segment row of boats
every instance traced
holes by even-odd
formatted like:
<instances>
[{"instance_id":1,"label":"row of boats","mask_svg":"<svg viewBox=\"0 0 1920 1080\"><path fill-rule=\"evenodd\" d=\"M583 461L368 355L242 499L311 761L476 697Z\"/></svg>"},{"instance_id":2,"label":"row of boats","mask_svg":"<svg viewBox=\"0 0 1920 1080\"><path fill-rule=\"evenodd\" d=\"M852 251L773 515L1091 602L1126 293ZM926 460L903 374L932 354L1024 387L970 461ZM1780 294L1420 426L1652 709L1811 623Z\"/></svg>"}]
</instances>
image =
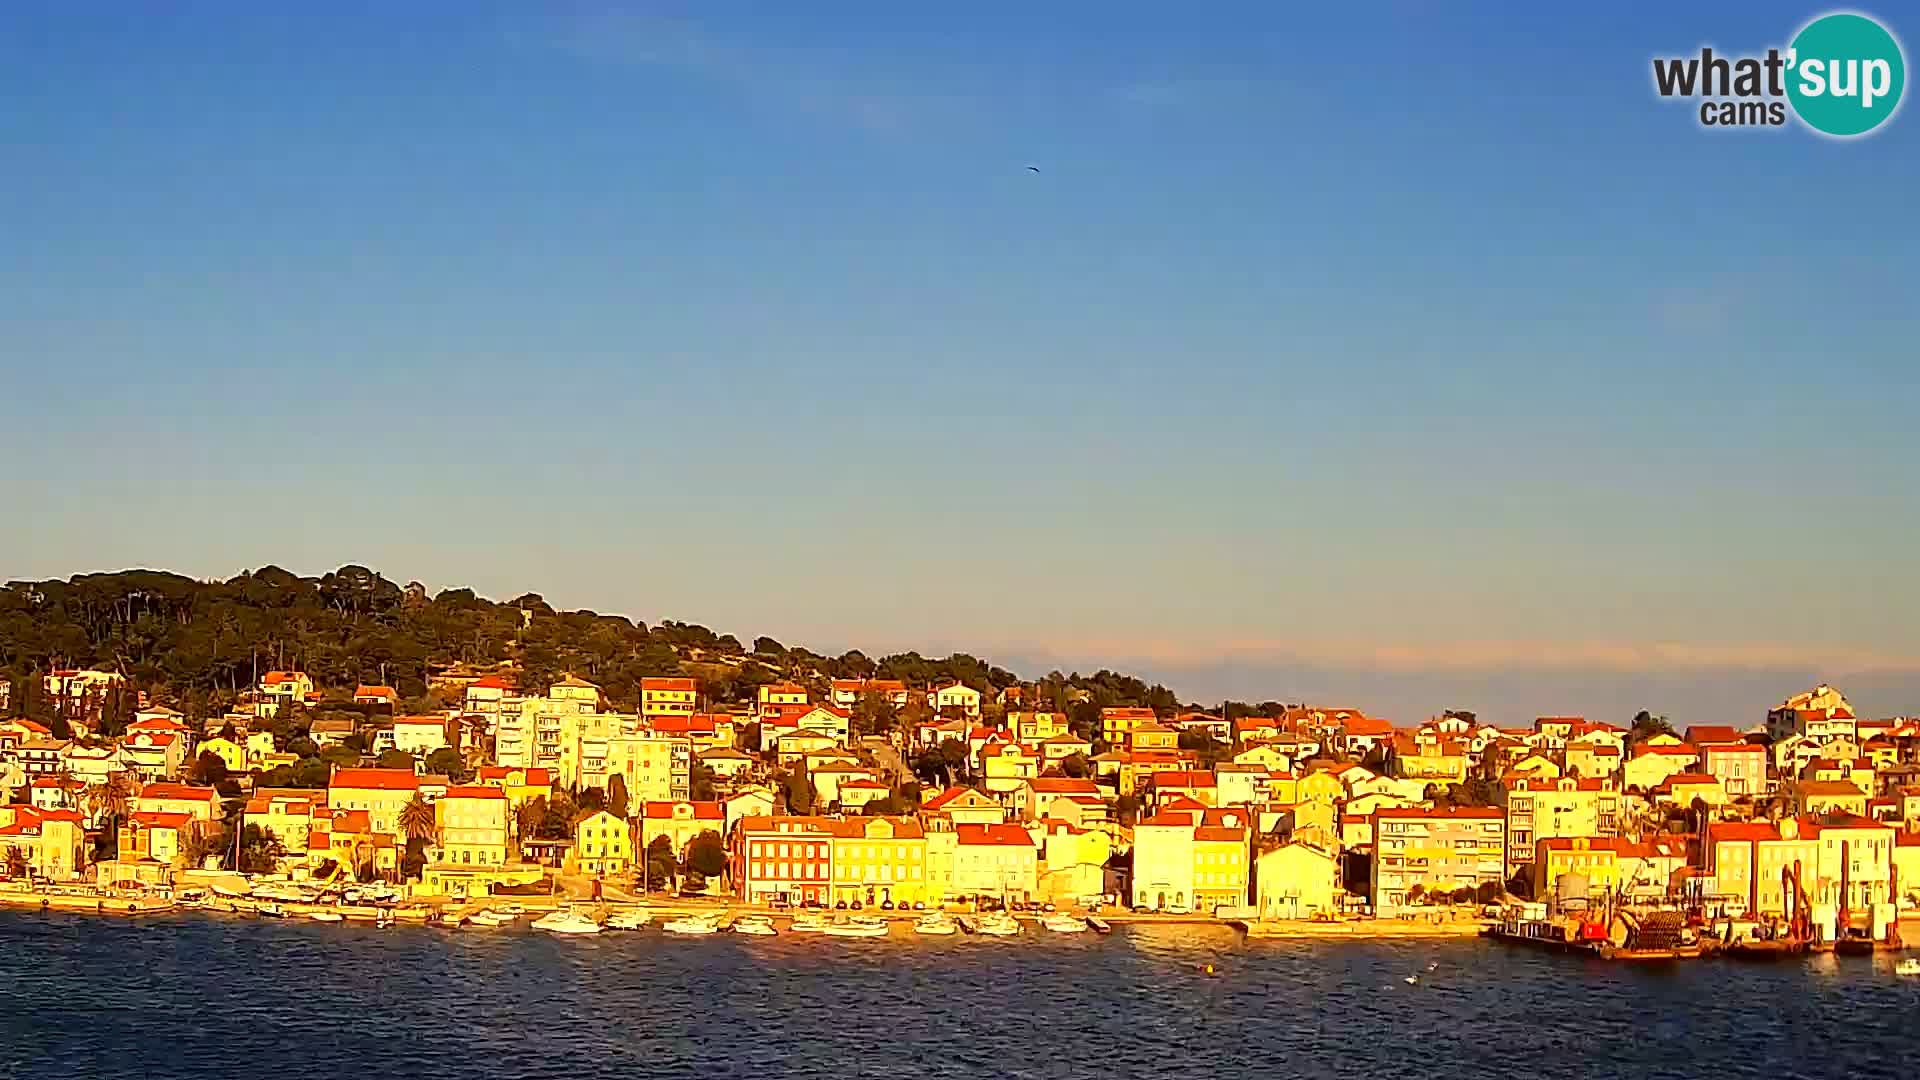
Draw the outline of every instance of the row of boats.
<instances>
[{"instance_id":1,"label":"row of boats","mask_svg":"<svg viewBox=\"0 0 1920 1080\"><path fill-rule=\"evenodd\" d=\"M564 935L639 930L652 923L652 913L645 907L623 908L601 920L578 908L565 906L532 922L533 929ZM913 933L929 936L949 936L961 933L1000 937L1018 935L1022 928L1020 922L1002 911L976 919L937 912L922 916L911 925ZM891 927L887 919L869 916L829 917L811 913L794 916L788 927L789 933L855 938L877 938L888 936ZM660 928L669 934L705 935L723 932L719 915L690 914L661 922ZM1051 914L1039 921L1045 929L1059 933L1110 932L1111 927L1102 920L1063 914ZM754 936L775 936L778 932L770 915L746 914L736 918L724 928L725 932ZM503 926L514 918L485 911L466 917L474 926Z\"/></svg>"}]
</instances>

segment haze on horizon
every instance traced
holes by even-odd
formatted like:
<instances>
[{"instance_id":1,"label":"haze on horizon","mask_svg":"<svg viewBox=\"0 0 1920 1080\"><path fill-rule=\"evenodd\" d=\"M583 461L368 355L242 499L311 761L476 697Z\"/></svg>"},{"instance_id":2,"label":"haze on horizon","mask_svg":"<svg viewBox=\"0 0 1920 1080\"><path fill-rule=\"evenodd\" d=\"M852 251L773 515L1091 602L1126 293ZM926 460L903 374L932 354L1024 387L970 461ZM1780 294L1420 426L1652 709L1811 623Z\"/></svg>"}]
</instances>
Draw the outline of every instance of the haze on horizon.
<instances>
[{"instance_id":1,"label":"haze on horizon","mask_svg":"<svg viewBox=\"0 0 1920 1080\"><path fill-rule=\"evenodd\" d=\"M1642 706L1686 722L1750 723L1786 694L1830 680L1870 714L1920 713L1916 484L1915 117L1845 145L1793 132L1707 134L1645 85L1654 52L1776 44L1814 8L1720 3L1669 11L1454 11L1413 3L1289 13L1238 3L1205 19L1086 6L971 6L963 19L868 3L756 15L737 5L559 8L432 4L290 16L213 3L164 21L111 20L42 4L0 11L0 432L16 512L0 546L6 579L145 567L216 577L271 563L309 574L359 562L395 578L757 634L819 649L970 651L1026 674L1109 666L1165 681L1185 696L1329 700L1408 722L1452 706L1513 723L1548 712L1622 721Z\"/></svg>"}]
</instances>

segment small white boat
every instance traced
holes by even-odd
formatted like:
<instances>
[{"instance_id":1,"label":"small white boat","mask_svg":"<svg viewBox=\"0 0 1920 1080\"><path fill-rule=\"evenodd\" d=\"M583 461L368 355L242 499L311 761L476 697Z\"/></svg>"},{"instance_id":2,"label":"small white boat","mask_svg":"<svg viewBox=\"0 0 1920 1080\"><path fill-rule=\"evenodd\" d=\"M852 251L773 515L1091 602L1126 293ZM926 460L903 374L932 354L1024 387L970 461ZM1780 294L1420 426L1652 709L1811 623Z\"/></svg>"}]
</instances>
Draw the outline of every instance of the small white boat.
<instances>
[{"instance_id":1,"label":"small white boat","mask_svg":"<svg viewBox=\"0 0 1920 1080\"><path fill-rule=\"evenodd\" d=\"M315 911L308 914L312 921L327 923L337 923L344 922L344 916L336 911Z\"/></svg>"},{"instance_id":2,"label":"small white boat","mask_svg":"<svg viewBox=\"0 0 1920 1080\"><path fill-rule=\"evenodd\" d=\"M662 924L662 929L669 933L685 935L706 935L715 933L718 929L716 920L710 916L691 915L667 921Z\"/></svg>"},{"instance_id":3,"label":"small white boat","mask_svg":"<svg viewBox=\"0 0 1920 1080\"><path fill-rule=\"evenodd\" d=\"M621 910L610 915L606 924L608 929L629 931L642 929L652 921L652 914L649 909L641 907Z\"/></svg>"},{"instance_id":4,"label":"small white boat","mask_svg":"<svg viewBox=\"0 0 1920 1080\"><path fill-rule=\"evenodd\" d=\"M514 916L501 912L489 909L481 909L467 915L462 921L473 926L493 928L509 925L514 921Z\"/></svg>"},{"instance_id":5,"label":"small white boat","mask_svg":"<svg viewBox=\"0 0 1920 1080\"><path fill-rule=\"evenodd\" d=\"M980 934L999 937L1014 936L1021 932L1021 927L1018 921L1003 911L987 916L976 924L975 931Z\"/></svg>"},{"instance_id":6,"label":"small white boat","mask_svg":"<svg viewBox=\"0 0 1920 1080\"><path fill-rule=\"evenodd\" d=\"M915 934L934 936L952 936L960 929L953 919L942 913L934 913L922 917L915 922L913 927Z\"/></svg>"},{"instance_id":7,"label":"small white boat","mask_svg":"<svg viewBox=\"0 0 1920 1080\"><path fill-rule=\"evenodd\" d=\"M797 933L821 933L827 929L828 923L822 916L808 914L794 917L790 925L790 931Z\"/></svg>"},{"instance_id":8,"label":"small white boat","mask_svg":"<svg viewBox=\"0 0 1920 1080\"><path fill-rule=\"evenodd\" d=\"M521 916L526 914L526 908L521 904L514 902L497 909L515 917Z\"/></svg>"},{"instance_id":9,"label":"small white boat","mask_svg":"<svg viewBox=\"0 0 1920 1080\"><path fill-rule=\"evenodd\" d=\"M824 934L837 937L874 938L886 936L888 931L886 921L877 919L858 918L847 921L831 923L825 927Z\"/></svg>"},{"instance_id":10,"label":"small white boat","mask_svg":"<svg viewBox=\"0 0 1920 1080\"><path fill-rule=\"evenodd\" d=\"M376 929L383 929L392 927L397 920L391 912L387 911L381 911L376 916L374 924Z\"/></svg>"},{"instance_id":11,"label":"small white boat","mask_svg":"<svg viewBox=\"0 0 1920 1080\"><path fill-rule=\"evenodd\" d=\"M762 915L742 915L731 924L731 933L758 936L774 936L777 932L770 917Z\"/></svg>"},{"instance_id":12,"label":"small white boat","mask_svg":"<svg viewBox=\"0 0 1920 1080\"><path fill-rule=\"evenodd\" d=\"M1107 921L1095 916L1089 915L1085 920L1089 928L1098 934L1103 935L1111 934L1113 928Z\"/></svg>"},{"instance_id":13,"label":"small white boat","mask_svg":"<svg viewBox=\"0 0 1920 1080\"><path fill-rule=\"evenodd\" d=\"M1085 933L1088 929L1088 925L1084 920L1063 914L1046 915L1041 921L1042 926L1051 932L1062 933Z\"/></svg>"},{"instance_id":14,"label":"small white boat","mask_svg":"<svg viewBox=\"0 0 1920 1080\"><path fill-rule=\"evenodd\" d=\"M276 903L265 903L258 906L255 913L261 917L274 918L286 918L286 912Z\"/></svg>"},{"instance_id":15,"label":"small white boat","mask_svg":"<svg viewBox=\"0 0 1920 1080\"><path fill-rule=\"evenodd\" d=\"M602 926L590 918L570 908L562 908L532 922L533 928L559 934L596 934L602 931Z\"/></svg>"},{"instance_id":16,"label":"small white boat","mask_svg":"<svg viewBox=\"0 0 1920 1080\"><path fill-rule=\"evenodd\" d=\"M1907 958L1899 961L1894 968L1894 974L1901 976L1920 976L1920 958Z\"/></svg>"}]
</instances>

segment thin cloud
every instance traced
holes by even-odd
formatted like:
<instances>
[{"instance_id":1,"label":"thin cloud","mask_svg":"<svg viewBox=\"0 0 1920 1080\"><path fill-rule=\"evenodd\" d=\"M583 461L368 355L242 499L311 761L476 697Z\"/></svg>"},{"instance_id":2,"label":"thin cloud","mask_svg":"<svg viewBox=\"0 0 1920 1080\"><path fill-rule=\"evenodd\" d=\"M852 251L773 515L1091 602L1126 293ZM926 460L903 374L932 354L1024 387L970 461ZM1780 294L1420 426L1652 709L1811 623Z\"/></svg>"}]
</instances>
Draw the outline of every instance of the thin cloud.
<instances>
[{"instance_id":1,"label":"thin cloud","mask_svg":"<svg viewBox=\"0 0 1920 1080\"><path fill-rule=\"evenodd\" d=\"M520 45L557 50L596 63L662 69L722 87L763 108L795 111L876 132L897 132L937 114L952 113L953 99L905 91L854 75L820 57L802 51L765 48L713 36L688 23L638 15L602 14L553 18L512 27L508 36Z\"/></svg>"},{"instance_id":2,"label":"thin cloud","mask_svg":"<svg viewBox=\"0 0 1920 1080\"><path fill-rule=\"evenodd\" d=\"M1627 672L1789 668L1844 673L1920 671L1920 656L1863 648L1797 646L1785 643L1673 643L1474 641L1434 643L1374 643L1323 641L1231 640L1192 642L1146 639L1091 639L1032 646L1033 651L1057 657L1098 657L1110 663L1134 662L1169 665L1196 665L1257 662L1398 673L1545 670Z\"/></svg>"}]
</instances>

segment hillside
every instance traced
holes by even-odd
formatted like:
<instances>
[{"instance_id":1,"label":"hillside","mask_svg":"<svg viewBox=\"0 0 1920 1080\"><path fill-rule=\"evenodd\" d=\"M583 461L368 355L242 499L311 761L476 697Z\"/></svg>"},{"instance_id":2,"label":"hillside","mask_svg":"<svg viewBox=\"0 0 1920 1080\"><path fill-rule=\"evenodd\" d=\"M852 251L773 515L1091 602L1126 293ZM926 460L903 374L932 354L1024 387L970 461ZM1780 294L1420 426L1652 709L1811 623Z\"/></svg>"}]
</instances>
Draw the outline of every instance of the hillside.
<instances>
[{"instance_id":1,"label":"hillside","mask_svg":"<svg viewBox=\"0 0 1920 1080\"><path fill-rule=\"evenodd\" d=\"M222 581L202 581L163 571L141 570L77 575L67 580L13 581L0 590L0 667L18 688L36 683L35 674L59 668L97 668L121 673L142 690L195 716L217 711L269 670L302 669L328 690L349 692L356 683L392 685L405 703L424 699L432 675L452 665L517 664L522 685L542 687L568 671L602 685L614 708L633 710L641 677L686 674L698 678L710 703L748 701L757 685L783 678L897 678L918 686L953 679L990 694L1021 681L1014 673L965 653L932 660L911 652L873 659L858 650L830 657L761 637L748 644L697 624L669 621L653 625L587 610L558 612L535 593L497 603L462 587L430 595L416 582L401 586L368 568L351 565L318 577L302 577L272 565ZM1170 690L1103 670L1090 676L1053 672L1038 680L1042 699L1065 701L1067 687L1079 687L1093 705L1146 705L1169 711L1179 706ZM22 711L30 694L15 693L14 710Z\"/></svg>"}]
</instances>

